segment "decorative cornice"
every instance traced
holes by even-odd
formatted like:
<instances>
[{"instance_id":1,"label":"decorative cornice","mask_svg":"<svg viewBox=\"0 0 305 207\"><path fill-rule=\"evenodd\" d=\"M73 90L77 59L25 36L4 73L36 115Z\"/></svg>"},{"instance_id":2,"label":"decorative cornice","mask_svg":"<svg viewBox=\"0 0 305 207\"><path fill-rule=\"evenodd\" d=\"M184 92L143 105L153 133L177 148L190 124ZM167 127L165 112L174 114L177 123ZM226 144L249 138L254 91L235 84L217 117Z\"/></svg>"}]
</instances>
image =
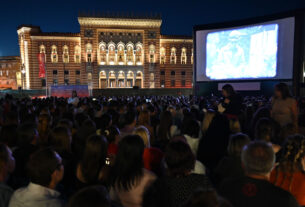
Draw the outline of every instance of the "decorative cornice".
<instances>
[{"instance_id":1,"label":"decorative cornice","mask_svg":"<svg viewBox=\"0 0 305 207\"><path fill-rule=\"evenodd\" d=\"M32 28L30 27L23 27L17 30L18 35L22 33L31 31Z\"/></svg>"},{"instance_id":2,"label":"decorative cornice","mask_svg":"<svg viewBox=\"0 0 305 207\"><path fill-rule=\"evenodd\" d=\"M160 39L160 42L163 43L193 43L193 40L191 39Z\"/></svg>"},{"instance_id":3,"label":"decorative cornice","mask_svg":"<svg viewBox=\"0 0 305 207\"><path fill-rule=\"evenodd\" d=\"M65 40L76 41L80 41L81 39L80 37L76 37L62 36L31 36L31 39L34 40Z\"/></svg>"},{"instance_id":4,"label":"decorative cornice","mask_svg":"<svg viewBox=\"0 0 305 207\"><path fill-rule=\"evenodd\" d=\"M163 20L157 19L134 19L114 18L103 18L83 17L79 17L78 20L80 25L85 25L104 26L122 26L126 27L130 26L134 27L155 28L161 27L162 21Z\"/></svg>"}]
</instances>

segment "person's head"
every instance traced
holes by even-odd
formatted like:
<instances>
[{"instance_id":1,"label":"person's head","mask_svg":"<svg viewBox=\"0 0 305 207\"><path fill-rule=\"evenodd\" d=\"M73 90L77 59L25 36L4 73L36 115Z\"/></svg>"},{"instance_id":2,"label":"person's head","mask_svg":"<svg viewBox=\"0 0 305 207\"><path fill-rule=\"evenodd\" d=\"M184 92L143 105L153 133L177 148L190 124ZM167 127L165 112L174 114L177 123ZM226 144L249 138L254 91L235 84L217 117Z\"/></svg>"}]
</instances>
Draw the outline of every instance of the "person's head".
<instances>
[{"instance_id":1,"label":"person's head","mask_svg":"<svg viewBox=\"0 0 305 207\"><path fill-rule=\"evenodd\" d=\"M30 144L36 144L39 137L39 135L36 127L35 124L30 123L26 123L22 125L18 128L18 142L19 146L22 146Z\"/></svg>"},{"instance_id":2,"label":"person's head","mask_svg":"<svg viewBox=\"0 0 305 207\"><path fill-rule=\"evenodd\" d=\"M15 168L15 160L10 149L4 144L0 144L0 182L5 182L9 174L13 172Z\"/></svg>"},{"instance_id":3,"label":"person's head","mask_svg":"<svg viewBox=\"0 0 305 207\"><path fill-rule=\"evenodd\" d=\"M280 166L281 171L287 172L291 172L292 173L296 171L304 171L305 169L305 137L302 135L295 135L288 137L282 148L280 156L280 163L279 168Z\"/></svg>"},{"instance_id":4,"label":"person's head","mask_svg":"<svg viewBox=\"0 0 305 207\"><path fill-rule=\"evenodd\" d=\"M241 132L241 126L239 120L235 118L236 119L230 119L229 121L230 129L231 133L237 133Z\"/></svg>"},{"instance_id":5,"label":"person's head","mask_svg":"<svg viewBox=\"0 0 305 207\"><path fill-rule=\"evenodd\" d=\"M103 131L102 130L102 134L106 137L109 144L112 143L118 144L116 143L119 141L120 135L120 131L117 126L113 126L113 125L111 126Z\"/></svg>"},{"instance_id":6,"label":"person's head","mask_svg":"<svg viewBox=\"0 0 305 207\"><path fill-rule=\"evenodd\" d=\"M157 138L162 140L163 139L168 139L169 136L170 138L170 127L171 127L173 123L173 119L172 115L170 111L165 111L161 114L159 127L158 131L158 135Z\"/></svg>"},{"instance_id":7,"label":"person's head","mask_svg":"<svg viewBox=\"0 0 305 207\"><path fill-rule=\"evenodd\" d=\"M73 90L72 93L72 98L77 97L77 91Z\"/></svg>"},{"instance_id":8,"label":"person's head","mask_svg":"<svg viewBox=\"0 0 305 207\"><path fill-rule=\"evenodd\" d=\"M129 110L125 115L124 117L125 121L125 125L130 125L135 126L136 124L136 118L137 120L136 112L133 110Z\"/></svg>"},{"instance_id":9,"label":"person's head","mask_svg":"<svg viewBox=\"0 0 305 207\"><path fill-rule=\"evenodd\" d=\"M140 126L136 128L133 132L134 135L137 135L141 137L144 143L145 147L148 147L149 149L150 145L150 134L148 130L145 126Z\"/></svg>"},{"instance_id":10,"label":"person's head","mask_svg":"<svg viewBox=\"0 0 305 207\"><path fill-rule=\"evenodd\" d=\"M288 85L284 83L278 83L280 84L276 84L274 94L276 98L285 99L291 97L292 97L290 92L289 89Z\"/></svg>"},{"instance_id":11,"label":"person's head","mask_svg":"<svg viewBox=\"0 0 305 207\"><path fill-rule=\"evenodd\" d=\"M70 130L65 127L57 127L53 129L49 135L48 141L50 146L51 146L60 154L64 152L70 152L71 150L71 146L72 136Z\"/></svg>"},{"instance_id":12,"label":"person's head","mask_svg":"<svg viewBox=\"0 0 305 207\"><path fill-rule=\"evenodd\" d=\"M102 115L100 119L100 126L99 126L101 130L104 130L108 128L108 126L109 128L112 122L112 116L108 113L106 113Z\"/></svg>"},{"instance_id":13,"label":"person's head","mask_svg":"<svg viewBox=\"0 0 305 207\"><path fill-rule=\"evenodd\" d=\"M166 149L165 156L165 161L167 165L168 169L170 175L175 177L184 176L188 175L194 168L195 164L195 158L190 147L189 146L186 142L180 139L176 139L176 140L171 141L168 145Z\"/></svg>"},{"instance_id":14,"label":"person's head","mask_svg":"<svg viewBox=\"0 0 305 207\"><path fill-rule=\"evenodd\" d=\"M71 197L70 201L69 202L68 207L111 207L111 203L110 198L106 189L104 186L92 186L83 189L79 191Z\"/></svg>"},{"instance_id":15,"label":"person's head","mask_svg":"<svg viewBox=\"0 0 305 207\"><path fill-rule=\"evenodd\" d=\"M194 119L192 119L188 121L187 120L186 125L184 129L184 132L185 134L190 136L191 137L195 138L199 138L199 132L200 128L198 122Z\"/></svg>"},{"instance_id":16,"label":"person's head","mask_svg":"<svg viewBox=\"0 0 305 207\"><path fill-rule=\"evenodd\" d=\"M112 178L112 185L119 190L129 190L133 186L138 184L139 180L143 174L142 167L143 169L143 161L144 143L142 139L137 135L128 135L121 140L118 145L118 151L114 165L111 172Z\"/></svg>"},{"instance_id":17,"label":"person's head","mask_svg":"<svg viewBox=\"0 0 305 207\"><path fill-rule=\"evenodd\" d=\"M268 118L260 118L256 124L255 129L255 139L258 140L266 141L267 142L271 142L271 141L273 134L273 126L272 121Z\"/></svg>"},{"instance_id":18,"label":"person's head","mask_svg":"<svg viewBox=\"0 0 305 207\"><path fill-rule=\"evenodd\" d=\"M83 156L81 159L80 164L81 172L84 179L86 183L93 183L97 181L99 174L101 170L105 165L107 153L107 143L106 139L102 136L95 135L91 135L87 140Z\"/></svg>"},{"instance_id":19,"label":"person's head","mask_svg":"<svg viewBox=\"0 0 305 207\"><path fill-rule=\"evenodd\" d=\"M48 188L55 189L58 183L62 180L64 173L64 166L63 166L61 157L53 150L49 148L45 148L35 152L32 154L27 164L28 174L31 182Z\"/></svg>"},{"instance_id":20,"label":"person's head","mask_svg":"<svg viewBox=\"0 0 305 207\"><path fill-rule=\"evenodd\" d=\"M245 134L241 133L237 133L232 135L231 134L228 146L228 154L231 156L240 157L244 146L250 143L250 138Z\"/></svg>"},{"instance_id":21,"label":"person's head","mask_svg":"<svg viewBox=\"0 0 305 207\"><path fill-rule=\"evenodd\" d=\"M235 91L232 85L228 84L225 84L222 88L222 95L226 98L231 96L235 94Z\"/></svg>"},{"instance_id":22,"label":"person's head","mask_svg":"<svg viewBox=\"0 0 305 207\"><path fill-rule=\"evenodd\" d=\"M275 154L273 149L271 145L265 142L259 141L254 141L244 147L242 153L242 163L244 167L244 169L247 175L255 175L269 177L275 163Z\"/></svg>"},{"instance_id":23,"label":"person's head","mask_svg":"<svg viewBox=\"0 0 305 207\"><path fill-rule=\"evenodd\" d=\"M218 204L220 204L218 196L216 190L215 190L211 188L206 189L198 188L200 189L196 189L187 202L183 205L181 206L186 207L217 207L221 206Z\"/></svg>"},{"instance_id":24,"label":"person's head","mask_svg":"<svg viewBox=\"0 0 305 207\"><path fill-rule=\"evenodd\" d=\"M0 142L7 144L10 148L16 147L18 143L18 142L17 125L7 125L7 126L3 126L0 131Z\"/></svg>"},{"instance_id":25,"label":"person's head","mask_svg":"<svg viewBox=\"0 0 305 207\"><path fill-rule=\"evenodd\" d=\"M150 125L150 115L148 110L144 110L139 113L138 122L139 125Z\"/></svg>"}]
</instances>

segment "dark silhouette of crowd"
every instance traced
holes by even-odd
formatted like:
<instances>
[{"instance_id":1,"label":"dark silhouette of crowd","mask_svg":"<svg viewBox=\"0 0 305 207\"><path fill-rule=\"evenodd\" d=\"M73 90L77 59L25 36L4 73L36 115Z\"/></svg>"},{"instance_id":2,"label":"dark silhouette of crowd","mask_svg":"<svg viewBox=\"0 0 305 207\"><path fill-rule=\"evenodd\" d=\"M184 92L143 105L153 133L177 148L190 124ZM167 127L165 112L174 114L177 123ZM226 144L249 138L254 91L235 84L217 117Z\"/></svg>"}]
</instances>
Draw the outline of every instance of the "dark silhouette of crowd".
<instances>
[{"instance_id":1,"label":"dark silhouette of crowd","mask_svg":"<svg viewBox=\"0 0 305 207\"><path fill-rule=\"evenodd\" d=\"M245 96L234 91L233 87L227 84L223 88L221 97L150 96L90 97L80 98L75 91L70 99L53 97L43 98L17 98L7 95L0 100L0 206L7 207L173 207L263 207L283 206L288 207L305 206L305 139L303 135L305 130L305 99L291 97L287 84L282 83L275 85L274 97L254 96Z\"/></svg>"}]
</instances>

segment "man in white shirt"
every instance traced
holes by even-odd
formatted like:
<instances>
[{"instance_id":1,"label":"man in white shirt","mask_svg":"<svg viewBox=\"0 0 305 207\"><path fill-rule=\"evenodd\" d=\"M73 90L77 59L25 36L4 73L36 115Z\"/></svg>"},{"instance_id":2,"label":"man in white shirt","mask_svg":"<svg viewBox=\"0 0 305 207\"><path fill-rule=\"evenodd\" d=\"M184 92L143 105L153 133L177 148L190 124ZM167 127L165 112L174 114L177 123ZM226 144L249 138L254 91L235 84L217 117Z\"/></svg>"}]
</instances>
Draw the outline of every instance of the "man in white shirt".
<instances>
[{"instance_id":1,"label":"man in white shirt","mask_svg":"<svg viewBox=\"0 0 305 207\"><path fill-rule=\"evenodd\" d=\"M55 190L58 183L62 180L64 173L64 168L62 164L62 160L60 156L54 151L48 148L41 150L34 153L28 163L28 173L31 181L28 186L19 189L15 191L10 200L9 207L28 207L32 206L39 207L61 207L64 205L63 201L59 199L60 193Z\"/></svg>"}]
</instances>

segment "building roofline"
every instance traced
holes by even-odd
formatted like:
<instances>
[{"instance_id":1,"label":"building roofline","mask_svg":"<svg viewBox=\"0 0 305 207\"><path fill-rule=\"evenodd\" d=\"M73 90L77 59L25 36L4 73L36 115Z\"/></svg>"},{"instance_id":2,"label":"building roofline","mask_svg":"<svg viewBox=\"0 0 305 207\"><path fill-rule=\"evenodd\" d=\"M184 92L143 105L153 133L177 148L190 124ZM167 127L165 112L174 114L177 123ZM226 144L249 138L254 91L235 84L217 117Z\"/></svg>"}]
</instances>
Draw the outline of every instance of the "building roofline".
<instances>
[{"instance_id":1,"label":"building roofline","mask_svg":"<svg viewBox=\"0 0 305 207\"><path fill-rule=\"evenodd\" d=\"M94 12L79 12L79 13L78 17L89 18L96 18L115 19L139 19L156 20L161 20L161 13L147 13L145 14L135 13L111 12L102 12L96 11L98 12L92 11Z\"/></svg>"},{"instance_id":2,"label":"building roofline","mask_svg":"<svg viewBox=\"0 0 305 207\"><path fill-rule=\"evenodd\" d=\"M0 56L0 60L20 60L20 56Z\"/></svg>"},{"instance_id":3,"label":"building roofline","mask_svg":"<svg viewBox=\"0 0 305 207\"><path fill-rule=\"evenodd\" d=\"M62 32L43 32L39 33L31 34L31 36L60 36L75 37L80 37L80 33L63 32Z\"/></svg>"}]
</instances>

